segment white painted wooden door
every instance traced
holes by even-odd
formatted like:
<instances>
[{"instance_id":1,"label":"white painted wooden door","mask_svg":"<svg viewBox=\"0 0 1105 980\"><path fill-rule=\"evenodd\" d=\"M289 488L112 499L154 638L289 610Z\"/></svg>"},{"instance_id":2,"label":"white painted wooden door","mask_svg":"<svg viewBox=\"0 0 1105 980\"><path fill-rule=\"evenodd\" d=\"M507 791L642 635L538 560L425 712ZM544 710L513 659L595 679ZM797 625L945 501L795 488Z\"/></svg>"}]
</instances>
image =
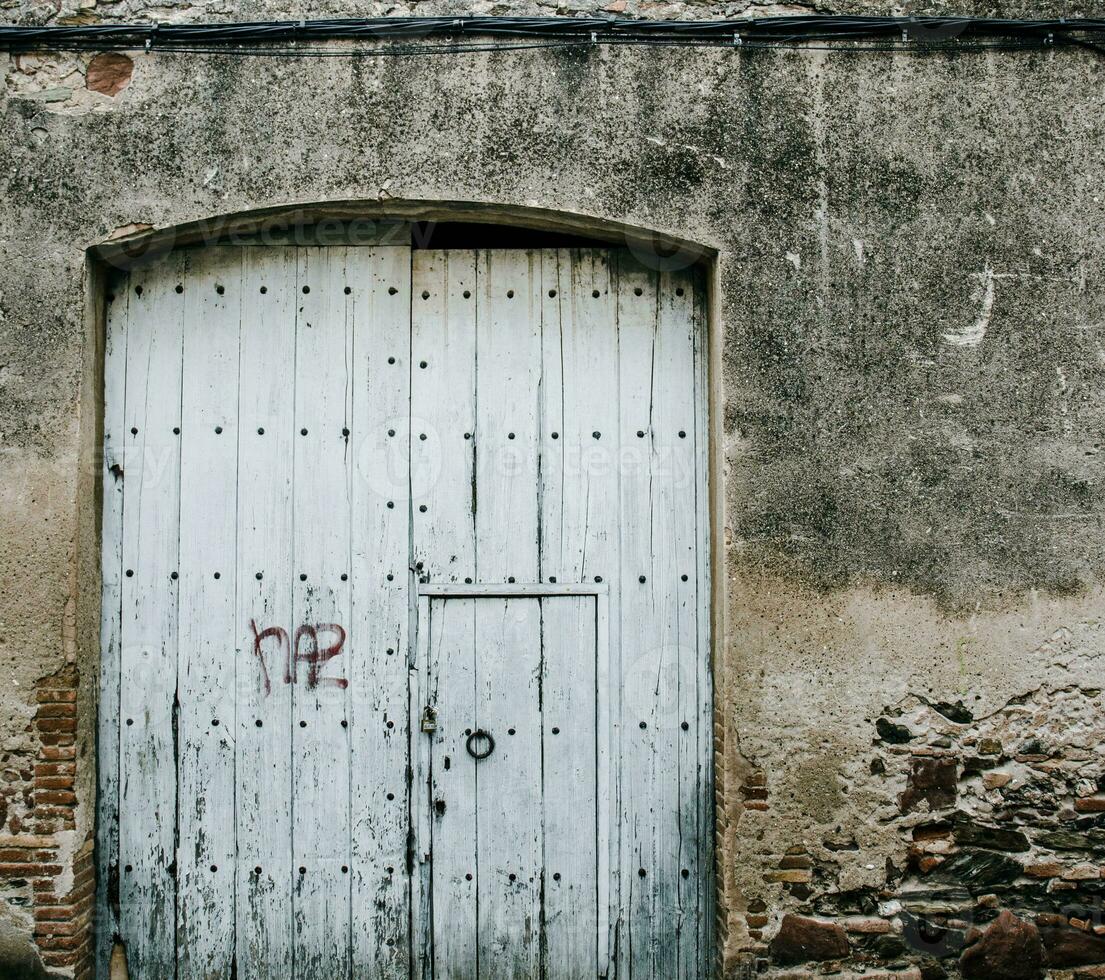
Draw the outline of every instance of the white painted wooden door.
<instances>
[{"instance_id":1,"label":"white painted wooden door","mask_svg":"<svg viewBox=\"0 0 1105 980\"><path fill-rule=\"evenodd\" d=\"M423 739L415 784L428 790L417 802L418 849L432 858L422 863L420 941L428 951L422 976L439 978L592 977L605 970L610 848L605 766L597 762L608 754L609 718L598 678L605 676L606 649L597 639L606 629L606 594L564 593L537 585L447 588L420 603L418 670L420 682L413 701Z\"/></svg>"},{"instance_id":2,"label":"white painted wooden door","mask_svg":"<svg viewBox=\"0 0 1105 980\"><path fill-rule=\"evenodd\" d=\"M124 943L131 980L182 978L406 977L409 959L407 748L408 510L405 471L409 378L410 251L405 248L217 248L183 252L112 285L107 324L104 460L104 574L99 833L99 969L103 977L113 937Z\"/></svg>"},{"instance_id":3,"label":"white painted wooden door","mask_svg":"<svg viewBox=\"0 0 1105 980\"><path fill-rule=\"evenodd\" d=\"M695 270L656 272L624 250L420 251L414 254L412 317L412 534L414 566L422 583L608 585L610 674L598 683L609 693L611 766L598 791L611 807L609 889L608 962L598 964L600 975L697 978L710 974L713 917L711 743L712 700L709 668L704 323L702 290ZM545 799L555 826L572 827L574 799ZM543 977L574 976L573 968L548 959ZM443 860L437 846L418 855L423 863ZM440 962L433 948L422 950L423 964ZM432 793L432 783L416 786L415 797ZM455 936L473 936L472 927L459 924ZM578 674L581 693L587 690L587 673Z\"/></svg>"},{"instance_id":4,"label":"white painted wooden door","mask_svg":"<svg viewBox=\"0 0 1105 980\"><path fill-rule=\"evenodd\" d=\"M124 944L131 978L402 978L426 972L472 977L533 976L706 977L711 962L713 898L703 293L695 271L654 272L621 249L414 252L402 247L216 247L178 252L111 284L105 347L103 622L99 766L99 966L103 976L114 937ZM441 637L434 683L452 689L468 669L485 678L479 715L507 728L490 759L455 772L423 761L434 735L421 732L422 691L429 675L412 642L429 589L457 586L481 597L439 597ZM437 893L467 853L474 881L501 888L478 910ZM434 786L455 776L437 832L458 846L424 845L418 815L435 804ZM546 732L557 697L595 722ZM475 821L491 835L465 852L463 828ZM601 591L610 614L601 628L589 617ZM488 596L489 588L536 587L530 596ZM548 738L568 748L545 755Z\"/></svg>"}]
</instances>

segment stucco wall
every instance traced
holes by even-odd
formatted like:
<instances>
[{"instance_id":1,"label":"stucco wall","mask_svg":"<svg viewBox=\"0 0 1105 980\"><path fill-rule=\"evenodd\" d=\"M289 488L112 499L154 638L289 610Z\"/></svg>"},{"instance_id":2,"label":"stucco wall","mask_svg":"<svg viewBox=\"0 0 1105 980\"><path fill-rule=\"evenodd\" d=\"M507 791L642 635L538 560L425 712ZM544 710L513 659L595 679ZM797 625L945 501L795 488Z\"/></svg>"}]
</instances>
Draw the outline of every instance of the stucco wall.
<instances>
[{"instance_id":1,"label":"stucco wall","mask_svg":"<svg viewBox=\"0 0 1105 980\"><path fill-rule=\"evenodd\" d=\"M1044 938L1056 977L1075 960L1105 961L1092 927L1101 921L1100 841L1100 689L1105 688L1101 579L1105 540L1099 454L1105 437L1105 110L1105 60L1078 50L913 55L778 51L622 49L380 59L263 59L134 53L133 73L114 97L85 89L90 56L0 57L0 446L0 742L5 766L40 752L36 690L70 663L81 673L72 858L91 825L96 611L96 332L86 318L85 250L134 225L164 228L221 214L324 200L467 201L553 209L662 231L716 249L722 388L719 411L725 609L716 646L719 814L723 957L728 976L761 962L793 973L811 947L828 961L910 977L957 975L960 947L1006 907ZM12 932L15 957L30 928L19 888L8 888L0 935ZM229 11L198 6L146 14L200 19ZM10 8L11 19L47 20L42 5ZM739 12L736 6L688 8L690 14ZM950 930L930 943L925 917ZM123 0L119 18L141 14L141 3ZM1089 953L1070 954L1072 928ZM1056 847L1054 833L1073 833L1073 846ZM25 790L8 811L28 813ZM999 826L1028 840L992 837Z\"/></svg>"}]
</instances>

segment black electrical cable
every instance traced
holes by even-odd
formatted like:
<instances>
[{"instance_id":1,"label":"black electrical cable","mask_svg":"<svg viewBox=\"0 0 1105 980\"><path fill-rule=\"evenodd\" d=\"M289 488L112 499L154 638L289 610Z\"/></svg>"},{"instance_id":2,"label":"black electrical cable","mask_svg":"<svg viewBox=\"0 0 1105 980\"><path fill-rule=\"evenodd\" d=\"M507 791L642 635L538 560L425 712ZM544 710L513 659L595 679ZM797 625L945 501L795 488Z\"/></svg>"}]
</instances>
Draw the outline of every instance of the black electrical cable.
<instances>
[{"instance_id":1,"label":"black electrical cable","mask_svg":"<svg viewBox=\"0 0 1105 980\"><path fill-rule=\"evenodd\" d=\"M839 50L931 50L953 46L970 49L1023 48L1078 45L1105 52L1105 20L1088 18L1033 20L957 17L867 17L839 15L803 15L706 21L638 20L608 18L506 17L408 17L213 24L104 24L33 27L0 25L0 51L21 52L52 50L130 50L296 57L401 56L431 53L459 53L605 45L713 47L809 47L814 41ZM348 40L386 42L369 47L334 46L327 43Z\"/></svg>"}]
</instances>

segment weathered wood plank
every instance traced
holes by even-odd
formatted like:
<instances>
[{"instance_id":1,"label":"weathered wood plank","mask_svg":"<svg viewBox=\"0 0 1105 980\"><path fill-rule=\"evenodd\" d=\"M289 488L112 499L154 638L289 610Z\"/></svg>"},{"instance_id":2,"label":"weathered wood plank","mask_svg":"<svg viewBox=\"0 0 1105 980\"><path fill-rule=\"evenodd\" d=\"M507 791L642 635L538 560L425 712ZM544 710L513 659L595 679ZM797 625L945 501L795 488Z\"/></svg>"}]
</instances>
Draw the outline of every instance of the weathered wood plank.
<instances>
[{"instance_id":1,"label":"weathered wood plank","mask_svg":"<svg viewBox=\"0 0 1105 980\"><path fill-rule=\"evenodd\" d=\"M410 731L408 721L409 528L410 302L411 252L405 247L374 249L350 276L353 321L351 450L352 464L350 567L352 613L347 644L350 710L352 837L352 974L359 978L408 978L410 950L410 879L407 867L409 796L407 774Z\"/></svg>"},{"instance_id":2,"label":"weathered wood plank","mask_svg":"<svg viewBox=\"0 0 1105 980\"><path fill-rule=\"evenodd\" d=\"M119 796L121 613L123 576L122 555L127 434L125 408L127 361L127 312L131 288L128 277L122 277L109 284L105 318L104 374L104 415L101 478L103 497L102 549L102 603L97 757L99 782L97 832L97 903L96 967L98 976L106 976L114 936L118 933L117 896L113 895L111 882L119 883Z\"/></svg>"},{"instance_id":3,"label":"weathered wood plank","mask_svg":"<svg viewBox=\"0 0 1105 980\"><path fill-rule=\"evenodd\" d=\"M596 826L597 848L596 861L597 897L597 977L602 978L614 976L617 945L620 902L619 871L618 865L620 842L619 822L620 774L616 763L619 728L615 706L618 702L616 691L621 685L613 683L612 632L609 595L597 594L596 599L595 644L596 676L596 750L595 754L597 798Z\"/></svg>"},{"instance_id":4,"label":"weathered wood plank","mask_svg":"<svg viewBox=\"0 0 1105 980\"><path fill-rule=\"evenodd\" d=\"M610 490L618 478L619 450L616 324L608 252L600 249L542 251L542 296L541 576L559 582L590 582L597 576L610 580L617 566L619 496Z\"/></svg>"},{"instance_id":5,"label":"weathered wood plank","mask_svg":"<svg viewBox=\"0 0 1105 980\"><path fill-rule=\"evenodd\" d=\"M657 385L665 383L655 357L656 309L655 275L638 264L628 253L619 253L617 311L619 337L620 427L623 439L644 449L634 453L621 472L621 565L619 579L623 697L620 767L623 773L634 775L622 782L622 853L621 870L625 924L619 969L634 977L659 977L664 933L659 885L670 872L672 857L661 852L657 826L665 819L666 802L656 781L657 757L667 746L659 705L663 651L657 644L657 628L666 612L651 583L656 535L655 495L659 490L653 471L656 442L663 437L654 414Z\"/></svg>"},{"instance_id":6,"label":"weathered wood plank","mask_svg":"<svg viewBox=\"0 0 1105 980\"><path fill-rule=\"evenodd\" d=\"M631 836L623 844L623 887L628 894L627 968L636 976L697 975L702 959L699 928L701 863L699 849L702 779L700 728L699 571L697 497L698 466L694 452L696 369L694 354L693 280L683 272L657 274L624 255L619 268L619 318L623 441L642 437L645 451L622 475L622 645L630 659L625 664L622 771L639 773L640 778L625 790L623 831Z\"/></svg>"},{"instance_id":7,"label":"weathered wood plank","mask_svg":"<svg viewBox=\"0 0 1105 980\"><path fill-rule=\"evenodd\" d=\"M596 765L597 740L596 601L593 597L560 597L541 600L541 680L539 708L542 732L541 800L543 809L543 936L541 976L579 978L595 975L597 962L598 896L598 791Z\"/></svg>"},{"instance_id":8,"label":"weathered wood plank","mask_svg":"<svg viewBox=\"0 0 1105 980\"><path fill-rule=\"evenodd\" d=\"M236 812L238 846L236 936L239 975L250 980L285 980L292 975L292 739L291 687L283 681L294 630L292 613L294 394L297 259L295 249L251 247L244 250L238 457L238 493L235 638L237 647Z\"/></svg>"},{"instance_id":9,"label":"weathered wood plank","mask_svg":"<svg viewBox=\"0 0 1105 980\"><path fill-rule=\"evenodd\" d=\"M239 346L242 301L242 254L240 249L213 249L190 253L183 296L185 308L180 438L179 623L177 747L178 836L177 851L177 977L202 979L230 974L235 952L235 646L235 585Z\"/></svg>"},{"instance_id":10,"label":"weathered wood plank","mask_svg":"<svg viewBox=\"0 0 1105 980\"><path fill-rule=\"evenodd\" d=\"M618 581L620 501L618 487L623 460L641 452L637 443L623 448L618 415L618 347L615 288L608 250L582 249L543 253L542 320L543 348L541 498L541 576L544 581L569 582ZM602 863L610 897L618 898L617 826L611 826L610 813L618 813L617 767L601 760L610 777L599 790L599 810L602 817L598 832L613 853L604 853ZM611 684L605 674L606 729L597 750L605 753L618 744L620 684ZM605 908L599 918L606 923L604 949L613 948L618 911ZM615 610L608 624L607 648L617 652L617 589L609 599ZM603 962L597 969L604 973L609 965Z\"/></svg>"},{"instance_id":11,"label":"weathered wood plank","mask_svg":"<svg viewBox=\"0 0 1105 980\"><path fill-rule=\"evenodd\" d=\"M408 679L409 700L408 713L412 730L411 749L411 849L409 862L411 870L411 979L433 980L432 888L432 855L433 839L431 810L432 730L421 731L419 720L431 696L430 660L431 602L430 597L418 596L413 616L413 648Z\"/></svg>"},{"instance_id":12,"label":"weathered wood plank","mask_svg":"<svg viewBox=\"0 0 1105 980\"><path fill-rule=\"evenodd\" d=\"M477 721L477 689L475 627L476 605L483 600L451 599L429 603L430 611L426 701L436 709L436 732L417 736L431 741L429 797L427 801L431 825L433 922L432 932L434 976L440 980L465 980L480 975L477 919L479 874L488 870L478 862L477 794L478 764L466 752L465 744Z\"/></svg>"},{"instance_id":13,"label":"weathered wood plank","mask_svg":"<svg viewBox=\"0 0 1105 980\"><path fill-rule=\"evenodd\" d=\"M710 493L711 456L711 418L709 366L710 344L707 289L703 269L698 268L687 271L685 288L694 291L692 339L694 363L695 405L695 449L696 572L695 605L697 621L696 671L697 675L697 724L692 724L696 731L698 778L694 791L698 806L698 852L699 932L699 977L712 977L716 971L716 904L714 772L713 761L714 750L713 731L714 719L712 637L711 524L714 514Z\"/></svg>"},{"instance_id":14,"label":"weathered wood plank","mask_svg":"<svg viewBox=\"0 0 1105 980\"><path fill-rule=\"evenodd\" d=\"M328 980L349 974L351 940L350 859L350 754L346 639L350 618L350 467L348 442L350 383L348 371L352 338L350 276L363 277L367 271L355 248L309 249L300 251L295 374L293 621L291 675L293 714L293 752L294 976L299 980Z\"/></svg>"},{"instance_id":15,"label":"weathered wood plank","mask_svg":"<svg viewBox=\"0 0 1105 980\"><path fill-rule=\"evenodd\" d=\"M411 431L410 436L413 563L420 581L470 583L476 575L475 522L478 499L475 478L477 265L474 251L420 251L413 254L412 301ZM474 801L474 777L463 749L464 731L474 724L474 676L465 677L463 670L473 671L475 612L472 602L424 604L432 622L418 624L428 637L430 657L418 679L423 695L412 704L412 738L424 763L415 810L426 812L433 839L421 842L420 861L432 850L432 868L423 867L421 915L433 918L420 940L432 943L432 950L416 950L424 966L452 978L476 975L476 830L474 806L465 807L463 799ZM467 659L457 662L458 679L440 694L442 658L454 665L457 643ZM426 705L438 703L442 717L433 736L420 732L420 717ZM432 807L437 798L446 801L441 815Z\"/></svg>"},{"instance_id":16,"label":"weathered wood plank","mask_svg":"<svg viewBox=\"0 0 1105 980\"><path fill-rule=\"evenodd\" d=\"M476 370L475 490L478 502L475 511L477 581L535 581L539 573L538 487L539 416L541 369L541 303L540 252L483 250L478 254Z\"/></svg>"},{"instance_id":17,"label":"weathered wood plank","mask_svg":"<svg viewBox=\"0 0 1105 980\"><path fill-rule=\"evenodd\" d=\"M540 703L541 655L541 620L540 599L483 599L476 602L475 671L475 726L490 733L496 744L491 756L479 762L466 755L462 763L474 768L478 855L478 976L483 980L512 980L540 975L543 880L542 856L544 832L541 794L542 744Z\"/></svg>"},{"instance_id":18,"label":"weathered wood plank","mask_svg":"<svg viewBox=\"0 0 1105 980\"><path fill-rule=\"evenodd\" d=\"M475 521L479 503L475 471L476 421L476 322L478 302L476 252L460 251L414 251L413 264L410 466L414 561L420 580L464 582L475 578Z\"/></svg>"},{"instance_id":19,"label":"weathered wood plank","mask_svg":"<svg viewBox=\"0 0 1105 980\"><path fill-rule=\"evenodd\" d=\"M662 803L657 831L659 851L665 861L662 879L654 882L666 932L659 961L661 971L675 970L678 976L696 976L700 966L699 927L701 768L697 719L699 697L697 508L687 504L697 499L697 462L695 458L695 400L694 291L690 277L680 270L660 273L657 280L655 360L664 367L664 382L657 385L653 406L654 542L650 579L657 608L665 610L656 625L658 675L661 679L657 722L664 742L654 761L653 784Z\"/></svg>"},{"instance_id":20,"label":"weathered wood plank","mask_svg":"<svg viewBox=\"0 0 1105 980\"><path fill-rule=\"evenodd\" d=\"M494 755L476 767L477 821L479 839L478 918L480 975L491 979L535 975L539 964L542 817L539 782L532 774L540 771L541 736L539 715L540 611L536 600L488 600L476 604L477 725L490 731L498 742ZM538 470L541 363L541 297L540 252L481 251L477 317L476 479L479 504L476 511L477 572L480 580L534 581L539 575Z\"/></svg>"},{"instance_id":21,"label":"weathered wood plank","mask_svg":"<svg viewBox=\"0 0 1105 980\"><path fill-rule=\"evenodd\" d=\"M182 346L185 300L174 288L184 280L183 257L175 253L162 265L132 278L129 302L125 423L127 436L123 536L123 577L121 638L120 745L121 786L119 843L120 879L120 932L126 944L130 976L136 980L155 980L175 974L175 880L173 872L177 796L174 735L178 645L177 582L180 473L180 427Z\"/></svg>"}]
</instances>

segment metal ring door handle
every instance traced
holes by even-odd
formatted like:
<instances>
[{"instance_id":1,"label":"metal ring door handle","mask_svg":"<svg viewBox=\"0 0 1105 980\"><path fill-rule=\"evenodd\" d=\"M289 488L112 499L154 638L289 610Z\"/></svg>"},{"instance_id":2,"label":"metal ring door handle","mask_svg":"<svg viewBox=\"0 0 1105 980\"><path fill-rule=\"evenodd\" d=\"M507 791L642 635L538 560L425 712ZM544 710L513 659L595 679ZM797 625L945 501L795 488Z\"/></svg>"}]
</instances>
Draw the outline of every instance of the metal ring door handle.
<instances>
[{"instance_id":1,"label":"metal ring door handle","mask_svg":"<svg viewBox=\"0 0 1105 980\"><path fill-rule=\"evenodd\" d=\"M478 761L485 759L492 754L495 748L495 741L491 734L482 730L475 730L468 736L465 746L466 750L471 757ZM480 752L474 747L476 742L481 739L487 741L487 746L486 751Z\"/></svg>"}]
</instances>

